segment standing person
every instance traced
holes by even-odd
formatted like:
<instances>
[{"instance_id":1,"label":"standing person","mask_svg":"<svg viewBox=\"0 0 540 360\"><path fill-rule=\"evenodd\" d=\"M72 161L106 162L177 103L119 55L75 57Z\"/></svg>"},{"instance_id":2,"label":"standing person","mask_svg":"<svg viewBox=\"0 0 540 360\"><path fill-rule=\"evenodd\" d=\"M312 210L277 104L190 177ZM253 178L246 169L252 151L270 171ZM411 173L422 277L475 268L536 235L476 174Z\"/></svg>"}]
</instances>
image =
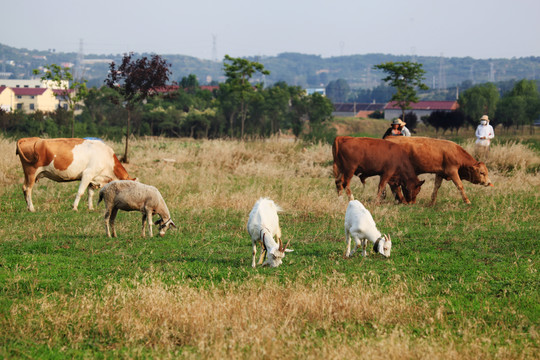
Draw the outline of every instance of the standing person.
<instances>
[{"instance_id":1,"label":"standing person","mask_svg":"<svg viewBox=\"0 0 540 360\"><path fill-rule=\"evenodd\" d=\"M383 138L383 139L388 136L403 136L403 135L400 129L400 120L398 119L394 119L389 129L384 133Z\"/></svg>"},{"instance_id":2,"label":"standing person","mask_svg":"<svg viewBox=\"0 0 540 360\"><path fill-rule=\"evenodd\" d=\"M483 115L480 120L480 123L477 128L475 133L476 137L476 154L478 158L483 160L487 159L489 152L490 143L494 136L494 132L493 128L489 123L489 119L487 115Z\"/></svg>"},{"instance_id":3,"label":"standing person","mask_svg":"<svg viewBox=\"0 0 540 360\"><path fill-rule=\"evenodd\" d=\"M407 124L399 118L398 119L398 120L400 124L399 128L403 136L411 136L411 133L409 129L405 126Z\"/></svg>"}]
</instances>

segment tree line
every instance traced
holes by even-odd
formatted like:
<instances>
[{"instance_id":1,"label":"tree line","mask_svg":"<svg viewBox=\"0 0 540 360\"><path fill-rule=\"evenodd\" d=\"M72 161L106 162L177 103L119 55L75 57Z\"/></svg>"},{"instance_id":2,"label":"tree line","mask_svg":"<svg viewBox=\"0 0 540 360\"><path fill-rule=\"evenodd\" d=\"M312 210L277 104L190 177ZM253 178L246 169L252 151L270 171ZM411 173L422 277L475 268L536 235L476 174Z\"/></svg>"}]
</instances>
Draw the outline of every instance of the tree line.
<instances>
[{"instance_id":1,"label":"tree line","mask_svg":"<svg viewBox=\"0 0 540 360\"><path fill-rule=\"evenodd\" d=\"M263 83L253 81L253 76L269 74L262 64L240 58L225 57L223 68L227 80L210 91L200 87L197 77L192 74L182 78L173 91L167 84L170 74L169 65L159 55L134 59L133 54L127 54L117 66L113 61L110 65L109 75L103 86L85 89L84 102L73 123L70 116L74 111L61 109L48 113L37 112L32 114L25 114L19 111L0 113L0 127L5 134L13 136L42 136L57 137L68 136L118 139L127 135L207 138L259 136L265 137L277 134L290 133L298 137L324 140L335 135L328 125L333 109L332 101L318 94L309 95L299 86L291 86L284 82L278 82L267 88ZM43 77L51 77L50 67ZM66 69L62 69L58 76L66 73Z\"/></svg>"}]
</instances>

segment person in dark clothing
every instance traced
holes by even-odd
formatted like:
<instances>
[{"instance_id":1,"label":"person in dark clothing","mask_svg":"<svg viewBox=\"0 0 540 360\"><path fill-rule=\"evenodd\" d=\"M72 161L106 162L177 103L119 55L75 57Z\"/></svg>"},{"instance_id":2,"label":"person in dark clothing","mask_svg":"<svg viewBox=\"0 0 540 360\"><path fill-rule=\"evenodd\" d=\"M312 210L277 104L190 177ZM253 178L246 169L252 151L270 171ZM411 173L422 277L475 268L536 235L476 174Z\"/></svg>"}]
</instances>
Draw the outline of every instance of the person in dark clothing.
<instances>
[{"instance_id":1,"label":"person in dark clothing","mask_svg":"<svg viewBox=\"0 0 540 360\"><path fill-rule=\"evenodd\" d=\"M394 119L390 127L384 134L382 138L384 139L385 138L388 136L403 136L403 134L400 129L401 123L400 119Z\"/></svg>"}]
</instances>

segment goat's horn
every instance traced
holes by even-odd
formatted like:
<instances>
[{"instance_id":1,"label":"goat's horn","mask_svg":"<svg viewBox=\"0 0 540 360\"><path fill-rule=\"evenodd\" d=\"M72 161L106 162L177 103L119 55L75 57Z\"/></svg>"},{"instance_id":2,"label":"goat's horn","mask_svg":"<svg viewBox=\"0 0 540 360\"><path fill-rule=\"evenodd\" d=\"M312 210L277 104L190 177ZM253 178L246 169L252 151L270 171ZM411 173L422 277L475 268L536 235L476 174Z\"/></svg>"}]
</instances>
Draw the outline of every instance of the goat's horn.
<instances>
[{"instance_id":1,"label":"goat's horn","mask_svg":"<svg viewBox=\"0 0 540 360\"><path fill-rule=\"evenodd\" d=\"M285 246L282 251L283 251L284 253L287 248L290 242L290 238L289 240Z\"/></svg>"}]
</instances>

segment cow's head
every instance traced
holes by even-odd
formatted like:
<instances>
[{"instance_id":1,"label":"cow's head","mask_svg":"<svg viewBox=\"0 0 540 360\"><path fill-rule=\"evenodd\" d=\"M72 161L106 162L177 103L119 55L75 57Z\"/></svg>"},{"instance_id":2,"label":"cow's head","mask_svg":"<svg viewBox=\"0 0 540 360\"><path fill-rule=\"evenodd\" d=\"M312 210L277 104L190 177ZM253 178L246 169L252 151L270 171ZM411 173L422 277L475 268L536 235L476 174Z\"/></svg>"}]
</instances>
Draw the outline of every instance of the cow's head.
<instances>
[{"instance_id":1,"label":"cow's head","mask_svg":"<svg viewBox=\"0 0 540 360\"><path fill-rule=\"evenodd\" d=\"M486 165L482 162L478 162L467 169L469 171L464 171L463 174L465 176L461 176L462 171L460 171L460 176L461 178L469 181L474 184L478 184L486 186L493 186L488 176L488 170Z\"/></svg>"},{"instance_id":2,"label":"cow's head","mask_svg":"<svg viewBox=\"0 0 540 360\"><path fill-rule=\"evenodd\" d=\"M374 251L377 252L386 257L390 257L391 250L392 246L392 243L389 235L383 235L382 237L377 240L374 244Z\"/></svg>"},{"instance_id":3,"label":"cow's head","mask_svg":"<svg viewBox=\"0 0 540 360\"><path fill-rule=\"evenodd\" d=\"M155 225L157 225L159 229L159 234L162 238L165 235L166 231L170 228L176 228L176 226L172 220L172 219L169 218L167 221L165 221L161 218L155 222Z\"/></svg>"},{"instance_id":4,"label":"cow's head","mask_svg":"<svg viewBox=\"0 0 540 360\"><path fill-rule=\"evenodd\" d=\"M425 180L414 179L416 180L407 182L406 186L402 187L404 197L405 197L406 202L410 204L414 204L416 202L416 198L421 189L421 186L424 184Z\"/></svg>"}]
</instances>

